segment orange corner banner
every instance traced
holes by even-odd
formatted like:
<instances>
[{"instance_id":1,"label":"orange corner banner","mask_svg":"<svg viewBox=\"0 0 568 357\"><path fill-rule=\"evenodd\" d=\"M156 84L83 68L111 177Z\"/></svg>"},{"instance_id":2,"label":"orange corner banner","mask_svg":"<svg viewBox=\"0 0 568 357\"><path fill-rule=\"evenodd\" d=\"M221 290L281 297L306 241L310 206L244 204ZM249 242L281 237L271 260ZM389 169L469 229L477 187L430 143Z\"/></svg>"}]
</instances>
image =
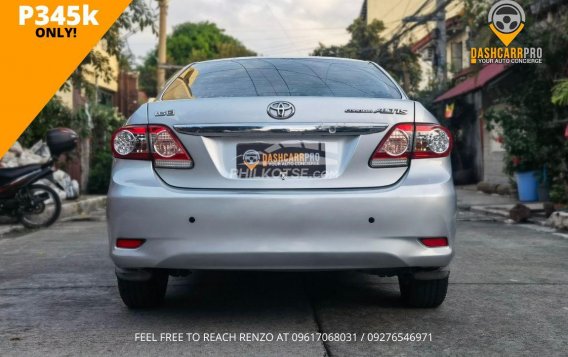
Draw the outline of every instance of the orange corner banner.
<instances>
[{"instance_id":1,"label":"orange corner banner","mask_svg":"<svg viewBox=\"0 0 568 357\"><path fill-rule=\"evenodd\" d=\"M89 52L98 42L126 8L132 0L4 0L1 5L0 28L5 43L0 58L1 77L0 157L4 155L45 105L72 73Z\"/></svg>"}]
</instances>

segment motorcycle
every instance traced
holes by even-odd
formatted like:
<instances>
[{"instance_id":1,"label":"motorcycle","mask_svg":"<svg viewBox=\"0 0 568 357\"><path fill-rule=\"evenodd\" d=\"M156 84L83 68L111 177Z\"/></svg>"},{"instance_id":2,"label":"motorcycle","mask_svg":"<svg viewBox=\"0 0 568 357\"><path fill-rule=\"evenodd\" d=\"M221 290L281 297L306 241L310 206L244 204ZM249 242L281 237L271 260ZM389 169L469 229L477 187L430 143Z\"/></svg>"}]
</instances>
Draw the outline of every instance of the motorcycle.
<instances>
[{"instance_id":1,"label":"motorcycle","mask_svg":"<svg viewBox=\"0 0 568 357\"><path fill-rule=\"evenodd\" d=\"M63 188L53 179L54 164L60 155L76 148L79 136L72 130L67 128L57 128L47 132L46 141L52 157L46 162L41 164L33 164L12 168L0 168L0 215L15 217L27 228L37 228L50 226L57 220L61 212L61 201L58 194L51 187L36 182L42 179L46 179L58 187Z\"/></svg>"}]
</instances>

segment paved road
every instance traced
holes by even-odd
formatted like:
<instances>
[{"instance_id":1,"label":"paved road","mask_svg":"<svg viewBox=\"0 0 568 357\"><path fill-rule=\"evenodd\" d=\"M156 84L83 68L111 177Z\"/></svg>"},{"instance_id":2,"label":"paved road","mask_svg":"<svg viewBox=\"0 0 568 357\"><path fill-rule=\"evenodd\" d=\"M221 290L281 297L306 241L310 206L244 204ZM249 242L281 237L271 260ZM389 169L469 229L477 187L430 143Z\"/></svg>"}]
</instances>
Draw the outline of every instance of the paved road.
<instances>
[{"instance_id":1,"label":"paved road","mask_svg":"<svg viewBox=\"0 0 568 357\"><path fill-rule=\"evenodd\" d=\"M105 224L103 220L60 223L50 229L17 237L0 239L0 355L155 355L161 353L201 355L325 356L484 354L535 355L560 355L567 350L568 308L568 239L553 234L462 215L458 230L458 252L453 265L448 298L440 308L432 310L407 309L401 305L396 280L357 273L199 273L187 278L170 280L165 306L157 310L131 312L122 305L115 286L112 265L106 254ZM251 333L336 332L362 333L381 332L423 332L433 334L430 342L135 342L135 332L151 332L158 340L162 332L231 333Z\"/></svg>"}]
</instances>

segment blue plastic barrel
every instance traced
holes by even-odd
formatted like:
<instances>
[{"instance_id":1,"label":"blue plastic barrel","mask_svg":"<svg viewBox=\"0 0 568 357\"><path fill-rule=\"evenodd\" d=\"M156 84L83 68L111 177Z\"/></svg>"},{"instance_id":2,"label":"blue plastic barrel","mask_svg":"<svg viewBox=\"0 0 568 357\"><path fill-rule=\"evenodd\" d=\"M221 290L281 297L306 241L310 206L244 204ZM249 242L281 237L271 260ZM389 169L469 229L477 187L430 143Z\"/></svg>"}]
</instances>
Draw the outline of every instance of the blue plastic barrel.
<instances>
[{"instance_id":1,"label":"blue plastic barrel","mask_svg":"<svg viewBox=\"0 0 568 357\"><path fill-rule=\"evenodd\" d=\"M515 173L517 185L519 200L523 202L533 202L538 201L538 183L536 177L536 171L530 171L528 172L519 172Z\"/></svg>"}]
</instances>

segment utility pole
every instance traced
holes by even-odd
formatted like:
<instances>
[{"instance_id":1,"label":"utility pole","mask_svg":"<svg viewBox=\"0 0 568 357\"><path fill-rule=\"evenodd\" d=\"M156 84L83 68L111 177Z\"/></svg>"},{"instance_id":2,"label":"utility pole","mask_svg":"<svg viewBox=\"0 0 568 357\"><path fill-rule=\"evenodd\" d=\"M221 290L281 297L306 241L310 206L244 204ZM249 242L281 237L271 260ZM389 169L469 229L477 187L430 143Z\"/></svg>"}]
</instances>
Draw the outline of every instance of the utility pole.
<instances>
[{"instance_id":1,"label":"utility pole","mask_svg":"<svg viewBox=\"0 0 568 357\"><path fill-rule=\"evenodd\" d=\"M157 92L159 92L165 83L166 67L165 69L166 61L166 56L167 22L168 0L158 0L160 12L159 17L159 33L158 52L157 75Z\"/></svg>"},{"instance_id":2,"label":"utility pole","mask_svg":"<svg viewBox=\"0 0 568 357\"><path fill-rule=\"evenodd\" d=\"M436 70L437 76L440 80L442 85L447 82L446 53L446 45L447 41L446 30L446 13L444 4L446 0L436 0L436 9L438 10L435 15L436 19L436 29L437 33L436 40L437 66Z\"/></svg>"},{"instance_id":3,"label":"utility pole","mask_svg":"<svg viewBox=\"0 0 568 357\"><path fill-rule=\"evenodd\" d=\"M441 85L444 85L447 81L447 76L446 45L447 41L446 26L446 13L445 8L450 1L448 0L436 0L436 8L434 12L423 16L414 15L403 18L402 22L414 22L413 28L420 24L430 21L436 21L436 28L434 32L433 40L435 44L435 59L433 62L433 70Z\"/></svg>"}]
</instances>

